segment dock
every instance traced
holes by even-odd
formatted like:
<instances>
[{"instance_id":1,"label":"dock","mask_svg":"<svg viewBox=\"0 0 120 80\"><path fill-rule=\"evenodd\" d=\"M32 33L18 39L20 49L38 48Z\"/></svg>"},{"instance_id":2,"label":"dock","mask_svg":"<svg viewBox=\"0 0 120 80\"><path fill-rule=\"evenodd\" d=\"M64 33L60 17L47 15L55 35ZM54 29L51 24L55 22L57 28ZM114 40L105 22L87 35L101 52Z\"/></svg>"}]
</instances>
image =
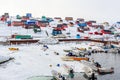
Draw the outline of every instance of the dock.
<instances>
[{"instance_id":1,"label":"dock","mask_svg":"<svg viewBox=\"0 0 120 80\"><path fill-rule=\"evenodd\" d=\"M120 42L118 41L105 41L92 39L58 39L59 42L80 42L84 41L95 42L106 44L117 44L117 46Z\"/></svg>"},{"instance_id":2,"label":"dock","mask_svg":"<svg viewBox=\"0 0 120 80\"><path fill-rule=\"evenodd\" d=\"M18 40L10 40L8 41L10 45L11 44L27 44L32 43L36 43L40 40L36 39L22 39Z\"/></svg>"}]
</instances>

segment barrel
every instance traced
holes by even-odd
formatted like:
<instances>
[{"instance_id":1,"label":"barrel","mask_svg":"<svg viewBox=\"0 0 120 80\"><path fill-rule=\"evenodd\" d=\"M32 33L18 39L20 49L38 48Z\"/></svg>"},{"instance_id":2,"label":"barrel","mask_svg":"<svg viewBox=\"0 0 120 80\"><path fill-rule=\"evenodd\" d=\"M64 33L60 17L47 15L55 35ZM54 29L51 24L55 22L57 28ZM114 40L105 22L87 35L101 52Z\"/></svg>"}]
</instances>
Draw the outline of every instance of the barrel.
<instances>
[{"instance_id":1,"label":"barrel","mask_svg":"<svg viewBox=\"0 0 120 80\"><path fill-rule=\"evenodd\" d=\"M80 35L78 33L76 36L76 39L80 39Z\"/></svg>"}]
</instances>

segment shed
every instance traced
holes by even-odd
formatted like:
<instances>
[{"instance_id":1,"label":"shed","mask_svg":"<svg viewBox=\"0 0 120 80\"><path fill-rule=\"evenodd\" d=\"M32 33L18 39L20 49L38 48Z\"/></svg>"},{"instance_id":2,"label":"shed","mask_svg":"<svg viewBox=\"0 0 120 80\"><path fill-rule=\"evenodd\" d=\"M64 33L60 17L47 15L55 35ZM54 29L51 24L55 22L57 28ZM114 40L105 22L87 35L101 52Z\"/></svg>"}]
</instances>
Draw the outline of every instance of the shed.
<instances>
[{"instance_id":1,"label":"shed","mask_svg":"<svg viewBox=\"0 0 120 80\"><path fill-rule=\"evenodd\" d=\"M36 26L37 25L41 27L45 27L49 25L49 22L48 21L44 21L40 20L36 22Z\"/></svg>"},{"instance_id":2,"label":"shed","mask_svg":"<svg viewBox=\"0 0 120 80\"><path fill-rule=\"evenodd\" d=\"M73 19L73 17L65 17L65 20L68 21L72 21Z\"/></svg>"},{"instance_id":3,"label":"shed","mask_svg":"<svg viewBox=\"0 0 120 80\"><path fill-rule=\"evenodd\" d=\"M78 26L83 27L84 27L88 25L84 22L85 23L79 23Z\"/></svg>"},{"instance_id":4,"label":"shed","mask_svg":"<svg viewBox=\"0 0 120 80\"><path fill-rule=\"evenodd\" d=\"M13 21L12 24L14 26L24 26L24 22L20 21Z\"/></svg>"},{"instance_id":5,"label":"shed","mask_svg":"<svg viewBox=\"0 0 120 80\"><path fill-rule=\"evenodd\" d=\"M29 17L26 16L22 16L22 20L29 20Z\"/></svg>"},{"instance_id":6,"label":"shed","mask_svg":"<svg viewBox=\"0 0 120 80\"><path fill-rule=\"evenodd\" d=\"M32 19L28 20L26 22L27 25L35 25L36 24L36 20Z\"/></svg>"}]
</instances>

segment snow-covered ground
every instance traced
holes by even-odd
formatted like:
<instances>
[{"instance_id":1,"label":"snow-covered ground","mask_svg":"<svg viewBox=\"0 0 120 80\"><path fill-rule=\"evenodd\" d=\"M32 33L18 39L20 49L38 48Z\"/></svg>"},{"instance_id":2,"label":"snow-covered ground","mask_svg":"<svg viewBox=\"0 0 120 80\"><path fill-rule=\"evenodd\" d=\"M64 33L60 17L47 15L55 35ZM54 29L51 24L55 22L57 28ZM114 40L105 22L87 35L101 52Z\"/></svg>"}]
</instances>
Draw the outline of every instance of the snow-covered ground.
<instances>
[{"instance_id":1,"label":"snow-covered ground","mask_svg":"<svg viewBox=\"0 0 120 80\"><path fill-rule=\"evenodd\" d=\"M15 59L0 66L0 80L27 80L27 78L34 76L38 76L42 75L46 76L50 76L52 75L51 72L52 70L56 70L61 73L63 74L67 74L67 73L64 69L62 65L65 64L67 64L72 67L75 71L76 72L83 72L83 67L85 66L76 61L70 62L72 61L62 61L61 57L65 55L66 53L62 50L65 49L70 49L72 47L79 47L82 45L78 44L78 45L74 43L70 43L68 44L60 44L52 45L48 45L49 49L48 49L45 51L42 50L43 46L42 48L43 45L37 45L33 44L29 45L22 45L16 46L18 45L4 46L0 46L1 49L0 54L1 55L14 57ZM12 47L19 48L19 50L17 51L9 51L11 50L7 49ZM58 52L59 54L60 55L55 55L54 52ZM61 66L56 66L59 64ZM83 46L85 45L84 43Z\"/></svg>"}]
</instances>

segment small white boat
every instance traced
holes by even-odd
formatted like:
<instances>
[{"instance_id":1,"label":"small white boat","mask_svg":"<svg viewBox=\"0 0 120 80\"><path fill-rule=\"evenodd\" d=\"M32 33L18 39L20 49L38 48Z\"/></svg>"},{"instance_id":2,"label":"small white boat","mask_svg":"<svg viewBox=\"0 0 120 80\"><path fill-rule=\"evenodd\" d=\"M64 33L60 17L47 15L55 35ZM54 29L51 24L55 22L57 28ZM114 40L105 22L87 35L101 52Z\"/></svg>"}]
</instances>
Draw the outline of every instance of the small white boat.
<instances>
[{"instance_id":1,"label":"small white boat","mask_svg":"<svg viewBox=\"0 0 120 80\"><path fill-rule=\"evenodd\" d=\"M114 72L114 68L112 67L110 68L98 68L98 73L101 74L106 74L113 73Z\"/></svg>"},{"instance_id":2,"label":"small white boat","mask_svg":"<svg viewBox=\"0 0 120 80\"><path fill-rule=\"evenodd\" d=\"M93 79L94 77L94 80L98 79L97 78L97 76L94 71L94 69L93 71L90 67L86 66L87 67L84 67L85 74L88 79Z\"/></svg>"},{"instance_id":3,"label":"small white boat","mask_svg":"<svg viewBox=\"0 0 120 80\"><path fill-rule=\"evenodd\" d=\"M97 71L98 70L94 63L95 62L85 61L86 60L80 62L85 65L90 67L92 70Z\"/></svg>"},{"instance_id":4,"label":"small white boat","mask_svg":"<svg viewBox=\"0 0 120 80\"><path fill-rule=\"evenodd\" d=\"M56 70L52 70L51 72L55 79L58 80L59 80L60 72L59 74Z\"/></svg>"}]
</instances>

